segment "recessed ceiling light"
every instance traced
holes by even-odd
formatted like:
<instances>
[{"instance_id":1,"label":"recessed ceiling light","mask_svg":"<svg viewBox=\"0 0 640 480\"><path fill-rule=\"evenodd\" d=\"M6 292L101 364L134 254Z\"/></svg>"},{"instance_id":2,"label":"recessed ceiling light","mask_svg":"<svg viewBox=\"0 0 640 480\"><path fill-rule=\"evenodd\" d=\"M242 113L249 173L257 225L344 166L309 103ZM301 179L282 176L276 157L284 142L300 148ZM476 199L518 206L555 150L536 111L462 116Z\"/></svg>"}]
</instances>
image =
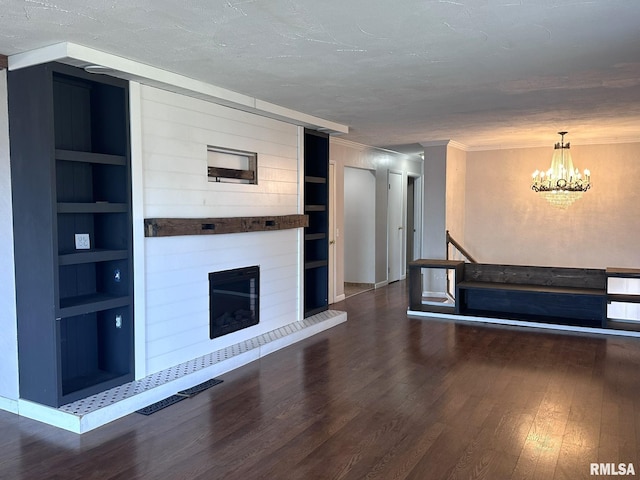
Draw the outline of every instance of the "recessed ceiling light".
<instances>
[{"instance_id":1,"label":"recessed ceiling light","mask_svg":"<svg viewBox=\"0 0 640 480\"><path fill-rule=\"evenodd\" d=\"M111 68L100 65L88 65L84 67L84 69L87 73L100 74L109 74L114 72L115 71Z\"/></svg>"}]
</instances>

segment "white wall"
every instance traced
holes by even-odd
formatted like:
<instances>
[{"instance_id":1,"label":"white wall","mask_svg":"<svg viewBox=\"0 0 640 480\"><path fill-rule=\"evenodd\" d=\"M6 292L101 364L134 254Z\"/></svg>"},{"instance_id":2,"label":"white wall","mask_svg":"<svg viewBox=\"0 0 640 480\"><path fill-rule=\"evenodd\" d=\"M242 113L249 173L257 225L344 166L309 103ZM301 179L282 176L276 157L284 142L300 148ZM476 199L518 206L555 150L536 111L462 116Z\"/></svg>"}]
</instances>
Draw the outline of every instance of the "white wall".
<instances>
[{"instance_id":1,"label":"white wall","mask_svg":"<svg viewBox=\"0 0 640 480\"><path fill-rule=\"evenodd\" d=\"M473 152L467 152L464 247L479 261L486 263L521 264L595 268L640 266L640 250L637 246L640 235L640 191L637 187L637 180L640 176L640 143L599 145L571 145L573 162L579 169L590 168L592 176L592 189L566 210L554 208L530 189L531 174L534 170L548 168L554 148L550 147Z\"/></svg>"},{"instance_id":2,"label":"white wall","mask_svg":"<svg viewBox=\"0 0 640 480\"><path fill-rule=\"evenodd\" d=\"M0 70L0 332L0 397L16 400L18 396L17 332L15 290L12 218L11 185L8 125L7 96L7 81L6 70ZM10 405L5 405L2 401L0 407L12 409Z\"/></svg>"},{"instance_id":3,"label":"white wall","mask_svg":"<svg viewBox=\"0 0 640 480\"><path fill-rule=\"evenodd\" d=\"M146 238L145 243L147 373L154 372L274 329L300 319L299 296L300 243L297 229L280 231L217 235ZM296 126L153 88L143 86L141 90L142 140L144 171L144 217L218 217L298 214L298 130ZM261 266L260 324L213 340L209 339L209 315L208 272L247 266L256 264ZM207 182L207 145L258 152L258 185Z\"/></svg>"},{"instance_id":4,"label":"white wall","mask_svg":"<svg viewBox=\"0 0 640 480\"><path fill-rule=\"evenodd\" d=\"M375 172L356 168L344 168L344 237L345 241L344 252L344 276L345 282L375 284Z\"/></svg>"},{"instance_id":5,"label":"white wall","mask_svg":"<svg viewBox=\"0 0 640 480\"><path fill-rule=\"evenodd\" d=\"M424 258L442 259L446 258L446 226L447 172L447 142L437 145L425 146L424 153L423 214L424 218L423 231L422 253Z\"/></svg>"}]
</instances>

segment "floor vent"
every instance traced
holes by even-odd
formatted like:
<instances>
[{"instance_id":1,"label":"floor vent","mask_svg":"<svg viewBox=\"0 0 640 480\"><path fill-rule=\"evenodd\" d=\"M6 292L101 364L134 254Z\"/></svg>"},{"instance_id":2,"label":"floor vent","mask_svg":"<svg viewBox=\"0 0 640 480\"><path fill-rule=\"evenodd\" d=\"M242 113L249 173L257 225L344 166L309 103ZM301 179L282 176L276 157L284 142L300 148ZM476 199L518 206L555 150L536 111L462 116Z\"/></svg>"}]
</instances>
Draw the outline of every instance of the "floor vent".
<instances>
[{"instance_id":1,"label":"floor vent","mask_svg":"<svg viewBox=\"0 0 640 480\"><path fill-rule=\"evenodd\" d=\"M173 395L139 410L136 412L147 416L152 414L167 407L187 398L187 396L179 395Z\"/></svg>"},{"instance_id":2,"label":"floor vent","mask_svg":"<svg viewBox=\"0 0 640 480\"><path fill-rule=\"evenodd\" d=\"M188 389L181 391L176 394L159 401L141 409L136 411L136 412L147 416L187 398L190 398L213 386L218 385L224 381L217 379L211 379Z\"/></svg>"},{"instance_id":3,"label":"floor vent","mask_svg":"<svg viewBox=\"0 0 640 480\"><path fill-rule=\"evenodd\" d=\"M209 388L219 384L223 382L222 380L213 378L200 384L185 390L181 391L176 394L186 397L192 397L205 390Z\"/></svg>"}]
</instances>

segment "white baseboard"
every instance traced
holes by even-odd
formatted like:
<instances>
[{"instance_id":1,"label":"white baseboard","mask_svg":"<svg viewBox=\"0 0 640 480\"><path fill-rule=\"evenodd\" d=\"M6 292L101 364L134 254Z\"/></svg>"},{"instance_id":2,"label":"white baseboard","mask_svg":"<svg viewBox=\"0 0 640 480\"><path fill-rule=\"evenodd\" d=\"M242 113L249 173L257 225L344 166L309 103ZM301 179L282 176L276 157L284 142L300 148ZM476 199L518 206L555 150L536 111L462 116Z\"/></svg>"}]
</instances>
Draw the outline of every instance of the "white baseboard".
<instances>
[{"instance_id":1,"label":"white baseboard","mask_svg":"<svg viewBox=\"0 0 640 480\"><path fill-rule=\"evenodd\" d=\"M476 316L442 313L416 311L408 309L406 314L410 317L419 317L432 318L436 320L452 320L465 322L484 323L511 326L523 327L539 329L585 333L631 337L640 337L640 332L596 327L586 327L536 322Z\"/></svg>"},{"instance_id":2,"label":"white baseboard","mask_svg":"<svg viewBox=\"0 0 640 480\"><path fill-rule=\"evenodd\" d=\"M11 399L4 397L0 396L0 410L8 411L9 412L14 413L18 413L18 400Z\"/></svg>"}]
</instances>

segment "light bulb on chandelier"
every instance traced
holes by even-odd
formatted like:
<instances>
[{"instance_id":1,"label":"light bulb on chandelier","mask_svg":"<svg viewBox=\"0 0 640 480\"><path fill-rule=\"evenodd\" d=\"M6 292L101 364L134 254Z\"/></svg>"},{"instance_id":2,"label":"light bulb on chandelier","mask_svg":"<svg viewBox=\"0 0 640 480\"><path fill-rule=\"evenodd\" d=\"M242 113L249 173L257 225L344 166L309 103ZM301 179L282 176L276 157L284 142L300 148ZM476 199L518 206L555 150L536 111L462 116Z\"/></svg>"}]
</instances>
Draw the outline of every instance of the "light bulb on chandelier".
<instances>
[{"instance_id":1,"label":"light bulb on chandelier","mask_svg":"<svg viewBox=\"0 0 640 480\"><path fill-rule=\"evenodd\" d=\"M564 135L569 132L564 131L558 132L561 136L561 141L554 145L554 153L552 158L551 167L545 171L536 170L532 175L532 182L531 186L532 190L543 195L548 202L557 207L566 208L582 196L583 193L590 189L591 173L587 168L581 173L578 168L575 168L569 151L570 147L569 143L564 144Z\"/></svg>"}]
</instances>

